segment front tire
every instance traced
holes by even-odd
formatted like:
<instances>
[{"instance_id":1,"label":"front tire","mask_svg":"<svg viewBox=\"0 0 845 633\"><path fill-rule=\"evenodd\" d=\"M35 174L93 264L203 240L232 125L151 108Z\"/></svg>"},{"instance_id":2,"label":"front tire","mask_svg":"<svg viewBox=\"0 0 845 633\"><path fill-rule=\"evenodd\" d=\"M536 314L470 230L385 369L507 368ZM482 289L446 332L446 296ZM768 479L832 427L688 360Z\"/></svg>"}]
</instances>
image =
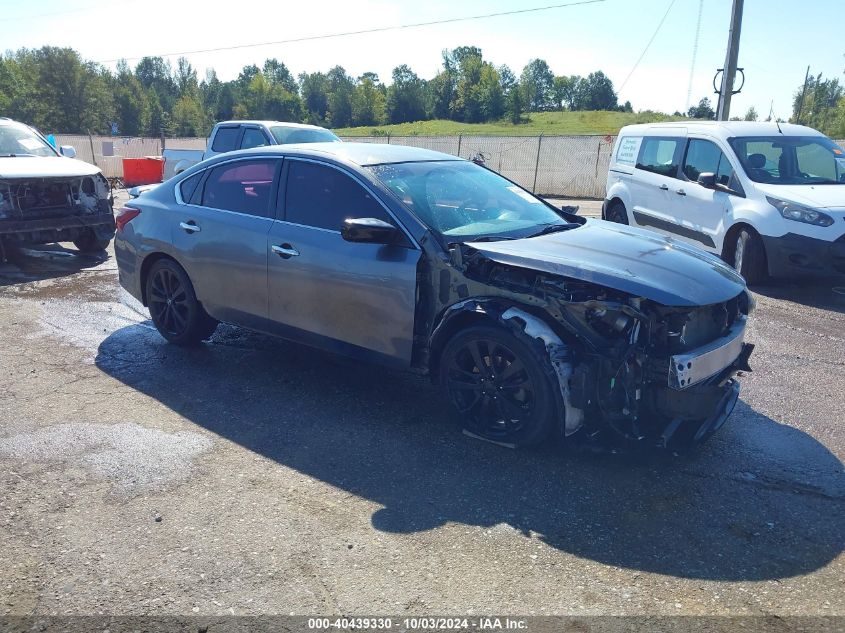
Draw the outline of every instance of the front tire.
<instances>
[{"instance_id":1,"label":"front tire","mask_svg":"<svg viewBox=\"0 0 845 633\"><path fill-rule=\"evenodd\" d=\"M208 315L197 299L191 281L183 268L171 259L163 259L153 263L146 280L146 297L152 320L159 333L169 342L182 346L193 346L210 337L219 323Z\"/></svg>"},{"instance_id":2,"label":"front tire","mask_svg":"<svg viewBox=\"0 0 845 633\"><path fill-rule=\"evenodd\" d=\"M91 229L86 229L84 233L83 233L73 241L74 246L81 252L86 253L91 253L100 252L106 249L111 239L99 239Z\"/></svg>"},{"instance_id":3,"label":"front tire","mask_svg":"<svg viewBox=\"0 0 845 633\"><path fill-rule=\"evenodd\" d=\"M629 222L626 209L623 203L617 200L610 204L606 212L606 219L609 221L625 225L629 225Z\"/></svg>"},{"instance_id":4,"label":"front tire","mask_svg":"<svg viewBox=\"0 0 845 633\"><path fill-rule=\"evenodd\" d=\"M557 400L552 383L533 350L525 342L499 327L475 326L458 333L446 345L440 363L440 378L449 399L458 414L460 423L466 431L490 441L521 446L535 445L546 439L555 424L558 414Z\"/></svg>"},{"instance_id":5,"label":"front tire","mask_svg":"<svg viewBox=\"0 0 845 633\"><path fill-rule=\"evenodd\" d=\"M749 228L741 228L733 237L726 247L731 249L730 256L726 259L745 280L748 285L763 283L767 277L765 253L762 241L757 233Z\"/></svg>"}]
</instances>

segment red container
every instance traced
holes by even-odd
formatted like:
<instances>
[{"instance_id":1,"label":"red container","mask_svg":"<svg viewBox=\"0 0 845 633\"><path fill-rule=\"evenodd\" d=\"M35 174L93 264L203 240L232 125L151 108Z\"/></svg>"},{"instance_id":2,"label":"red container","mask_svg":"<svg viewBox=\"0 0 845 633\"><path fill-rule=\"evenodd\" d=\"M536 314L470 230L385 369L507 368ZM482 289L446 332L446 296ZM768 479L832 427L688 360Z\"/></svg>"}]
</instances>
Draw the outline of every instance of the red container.
<instances>
[{"instance_id":1,"label":"red container","mask_svg":"<svg viewBox=\"0 0 845 633\"><path fill-rule=\"evenodd\" d=\"M159 157L146 157L142 158L122 158L123 170L123 182L126 187L130 187L138 185L160 183L163 179L164 159Z\"/></svg>"}]
</instances>

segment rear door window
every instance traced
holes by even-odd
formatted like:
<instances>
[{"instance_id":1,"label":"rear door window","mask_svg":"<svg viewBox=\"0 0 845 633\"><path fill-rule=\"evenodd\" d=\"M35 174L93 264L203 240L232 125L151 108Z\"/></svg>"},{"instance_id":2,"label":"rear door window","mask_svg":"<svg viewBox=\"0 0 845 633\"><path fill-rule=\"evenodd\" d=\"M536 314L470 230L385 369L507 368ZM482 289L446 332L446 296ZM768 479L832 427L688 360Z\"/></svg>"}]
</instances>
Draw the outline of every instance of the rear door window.
<instances>
[{"instance_id":1,"label":"rear door window","mask_svg":"<svg viewBox=\"0 0 845 633\"><path fill-rule=\"evenodd\" d=\"M262 130L254 128L245 128L243 136L240 145L240 149L245 149L265 146L269 145L267 139Z\"/></svg>"},{"instance_id":2,"label":"rear door window","mask_svg":"<svg viewBox=\"0 0 845 633\"><path fill-rule=\"evenodd\" d=\"M336 231L340 230L346 218L376 218L395 224L379 202L373 198L367 190L349 176L331 167L309 162L291 161L289 165L286 188L285 203L285 221L297 224Z\"/></svg>"},{"instance_id":3,"label":"rear door window","mask_svg":"<svg viewBox=\"0 0 845 633\"><path fill-rule=\"evenodd\" d=\"M257 160L238 161L221 165L212 169L204 185L202 200L202 206L263 217L274 217L275 213L270 203L274 182L279 161L272 159L255 159Z\"/></svg>"},{"instance_id":4,"label":"rear door window","mask_svg":"<svg viewBox=\"0 0 845 633\"><path fill-rule=\"evenodd\" d=\"M237 140L240 132L240 128L236 126L234 127L222 127L218 129L215 135L211 149L215 152L228 152L236 149Z\"/></svg>"},{"instance_id":5,"label":"rear door window","mask_svg":"<svg viewBox=\"0 0 845 633\"><path fill-rule=\"evenodd\" d=\"M642 170L677 179L682 148L684 143L683 139L664 137L645 137L642 141L636 167Z\"/></svg>"}]
</instances>

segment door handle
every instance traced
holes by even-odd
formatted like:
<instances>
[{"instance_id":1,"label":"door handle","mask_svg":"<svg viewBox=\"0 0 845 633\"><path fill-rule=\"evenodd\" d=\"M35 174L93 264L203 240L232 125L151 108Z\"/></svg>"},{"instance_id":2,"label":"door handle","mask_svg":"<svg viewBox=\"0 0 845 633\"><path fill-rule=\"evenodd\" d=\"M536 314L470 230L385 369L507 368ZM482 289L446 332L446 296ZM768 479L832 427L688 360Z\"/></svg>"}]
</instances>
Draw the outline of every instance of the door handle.
<instances>
[{"instance_id":1,"label":"door handle","mask_svg":"<svg viewBox=\"0 0 845 633\"><path fill-rule=\"evenodd\" d=\"M288 243L284 243L280 245L272 245L271 248L272 251L284 259L288 259L291 257L298 256L301 254L293 246Z\"/></svg>"},{"instance_id":2,"label":"door handle","mask_svg":"<svg viewBox=\"0 0 845 633\"><path fill-rule=\"evenodd\" d=\"M201 228L192 221L186 222L181 222L179 227L189 233L193 233L200 232Z\"/></svg>"},{"instance_id":3,"label":"door handle","mask_svg":"<svg viewBox=\"0 0 845 633\"><path fill-rule=\"evenodd\" d=\"M676 191L676 194L683 196L686 196L686 194L684 190L682 189L680 189Z\"/></svg>"},{"instance_id":4,"label":"door handle","mask_svg":"<svg viewBox=\"0 0 845 633\"><path fill-rule=\"evenodd\" d=\"M660 189L664 191L668 191L669 187L667 186L669 185L663 184L659 186L659 190Z\"/></svg>"}]
</instances>

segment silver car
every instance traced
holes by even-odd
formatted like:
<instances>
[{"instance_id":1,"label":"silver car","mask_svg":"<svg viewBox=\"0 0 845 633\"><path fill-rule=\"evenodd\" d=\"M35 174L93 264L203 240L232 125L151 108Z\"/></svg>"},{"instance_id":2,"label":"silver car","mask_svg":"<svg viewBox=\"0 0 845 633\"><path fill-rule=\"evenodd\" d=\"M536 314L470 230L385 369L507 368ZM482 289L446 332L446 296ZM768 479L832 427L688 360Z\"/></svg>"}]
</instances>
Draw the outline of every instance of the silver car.
<instances>
[{"instance_id":1,"label":"silver car","mask_svg":"<svg viewBox=\"0 0 845 633\"><path fill-rule=\"evenodd\" d=\"M147 306L161 336L178 345L199 345L223 321L356 357L428 374L441 383L467 433L512 446L536 444L553 437L626 445L688 446L703 441L724 423L738 399L737 371L746 370L752 346L744 342L746 318L753 304L741 277L714 256L656 234L563 212L488 169L452 156L415 148L373 144L327 143L236 151L204 162L131 201L117 214L115 248L121 285Z\"/></svg>"}]
</instances>

